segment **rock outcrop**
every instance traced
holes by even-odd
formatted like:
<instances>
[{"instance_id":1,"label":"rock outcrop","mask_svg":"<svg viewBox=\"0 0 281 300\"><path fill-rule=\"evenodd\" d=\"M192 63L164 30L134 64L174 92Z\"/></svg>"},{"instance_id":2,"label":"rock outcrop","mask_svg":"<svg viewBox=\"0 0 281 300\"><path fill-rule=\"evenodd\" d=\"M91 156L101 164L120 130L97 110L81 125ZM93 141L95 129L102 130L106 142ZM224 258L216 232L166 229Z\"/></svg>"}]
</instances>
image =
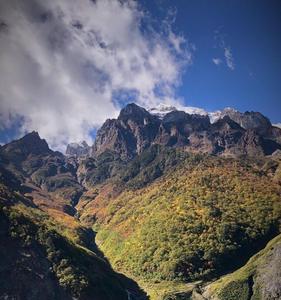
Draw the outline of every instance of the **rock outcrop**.
<instances>
[{"instance_id":1,"label":"rock outcrop","mask_svg":"<svg viewBox=\"0 0 281 300\"><path fill-rule=\"evenodd\" d=\"M87 144L88 143L84 141L80 143L71 143L67 145L66 151L66 155L68 156L72 156L76 157L85 156L89 155L91 147Z\"/></svg>"},{"instance_id":2,"label":"rock outcrop","mask_svg":"<svg viewBox=\"0 0 281 300\"><path fill-rule=\"evenodd\" d=\"M59 208L64 211L74 214L73 206L77 203L83 189L78 183L76 179L76 162L71 161L61 153L56 151L52 151L45 140L40 138L38 132L31 132L22 138L3 146L0 150L0 177L3 183L9 183L14 182L14 189L18 190L26 194L35 199L36 204L42 207L46 206L51 207Z\"/></svg>"},{"instance_id":3,"label":"rock outcrop","mask_svg":"<svg viewBox=\"0 0 281 300\"><path fill-rule=\"evenodd\" d=\"M230 300L234 299L249 300L267 300L280 299L281 297L281 236L279 235L269 242L266 247L251 258L246 265L233 273L227 275L203 288L203 299L210 300Z\"/></svg>"},{"instance_id":4,"label":"rock outcrop","mask_svg":"<svg viewBox=\"0 0 281 300\"><path fill-rule=\"evenodd\" d=\"M132 103L128 105L123 109L121 111L118 119L108 119L97 133L96 141L93 146L92 153L93 156L97 156L107 150L110 150L119 153L123 159L130 159L138 154L151 145L157 134L160 123L160 121L157 117L152 115L144 109Z\"/></svg>"}]
</instances>

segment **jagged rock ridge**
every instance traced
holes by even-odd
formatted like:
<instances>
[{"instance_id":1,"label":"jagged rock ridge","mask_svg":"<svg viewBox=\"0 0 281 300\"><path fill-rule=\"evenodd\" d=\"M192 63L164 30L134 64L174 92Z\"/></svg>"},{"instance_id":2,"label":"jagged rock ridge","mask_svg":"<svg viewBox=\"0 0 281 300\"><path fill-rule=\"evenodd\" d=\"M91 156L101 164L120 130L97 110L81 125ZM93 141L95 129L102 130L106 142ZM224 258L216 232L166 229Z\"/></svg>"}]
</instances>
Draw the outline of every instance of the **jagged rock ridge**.
<instances>
[{"instance_id":1,"label":"jagged rock ridge","mask_svg":"<svg viewBox=\"0 0 281 300\"><path fill-rule=\"evenodd\" d=\"M229 155L233 156L242 155L249 155L251 156L272 154L276 150L281 148L281 131L279 128L272 126L269 120L261 114L257 112L249 112L241 113L232 109L225 109L213 124L208 115L196 114L189 114L183 111L173 110L173 108L167 113L159 117L132 103L122 109L118 118L107 120L98 132L95 143L92 148L92 155L95 156L99 155L105 151L110 150L119 153L123 159L130 159L139 154L145 149L154 144L173 147L184 147L187 151L196 152L200 152L219 155Z\"/></svg>"}]
</instances>

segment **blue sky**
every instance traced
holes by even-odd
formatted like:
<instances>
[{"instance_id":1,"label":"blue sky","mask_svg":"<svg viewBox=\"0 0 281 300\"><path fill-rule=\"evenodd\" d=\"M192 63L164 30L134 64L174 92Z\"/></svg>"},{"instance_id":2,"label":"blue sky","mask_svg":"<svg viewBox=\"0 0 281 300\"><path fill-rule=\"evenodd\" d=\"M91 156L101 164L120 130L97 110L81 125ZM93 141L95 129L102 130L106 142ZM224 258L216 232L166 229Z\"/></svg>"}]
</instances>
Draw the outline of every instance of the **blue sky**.
<instances>
[{"instance_id":1,"label":"blue sky","mask_svg":"<svg viewBox=\"0 0 281 300\"><path fill-rule=\"evenodd\" d=\"M147 0L140 1L151 13L155 18L164 19L168 9L177 11L174 26L175 30L185 36L196 48L192 65L186 71L182 79L182 86L177 90L178 94L184 98L187 105L198 106L208 110L214 110L229 106L234 107L241 111L252 110L259 111L266 115L274 122L281 122L281 38L281 2L277 0L264 1L260 0L253 1L249 0L178 0L174 1L166 0L151 1ZM218 39L223 39L225 44L231 49L235 66L234 70L230 70L225 64L216 65L212 62L212 58L217 57L223 60L223 49L220 48Z\"/></svg>"},{"instance_id":2,"label":"blue sky","mask_svg":"<svg viewBox=\"0 0 281 300\"><path fill-rule=\"evenodd\" d=\"M147 108L163 103L178 106L193 106L209 111L233 107L243 112L247 110L259 111L271 119L272 123L281 123L281 86L279 82L281 76L281 2L277 0L153 0L98 0L94 1L82 0L59 0L51 1L29 0L0 1L0 143L5 143L35 129L55 149L63 151L67 143L85 140L91 144L94 138L94 133L106 119L116 117L122 107L129 102L135 102Z\"/></svg>"}]
</instances>

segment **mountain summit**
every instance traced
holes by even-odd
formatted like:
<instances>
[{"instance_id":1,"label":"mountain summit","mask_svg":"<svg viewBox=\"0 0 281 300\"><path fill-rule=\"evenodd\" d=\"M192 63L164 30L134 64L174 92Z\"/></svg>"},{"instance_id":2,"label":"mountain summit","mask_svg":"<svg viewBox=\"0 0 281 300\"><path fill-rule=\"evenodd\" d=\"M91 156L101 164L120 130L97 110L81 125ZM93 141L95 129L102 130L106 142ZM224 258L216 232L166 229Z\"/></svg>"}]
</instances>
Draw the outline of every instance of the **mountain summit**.
<instances>
[{"instance_id":1,"label":"mountain summit","mask_svg":"<svg viewBox=\"0 0 281 300\"><path fill-rule=\"evenodd\" d=\"M67 145L66 151L66 155L69 156L76 156L76 157L85 155L89 154L90 150L90 146L88 145L86 141L83 141L79 143L71 143Z\"/></svg>"},{"instance_id":2,"label":"mountain summit","mask_svg":"<svg viewBox=\"0 0 281 300\"><path fill-rule=\"evenodd\" d=\"M23 158L31 154L37 155L38 154L46 154L51 152L47 143L46 140L40 138L39 133L35 131L31 131L33 132L29 133L20 139L12 142L8 144L1 147L1 151L10 157L14 157Z\"/></svg>"},{"instance_id":3,"label":"mountain summit","mask_svg":"<svg viewBox=\"0 0 281 300\"><path fill-rule=\"evenodd\" d=\"M108 119L97 133L97 137L92 149L93 156L99 155L105 151L109 150L119 154L124 159L130 159L141 153L151 145L156 144L171 147L184 147L186 151L206 153L220 155L229 155L233 156L242 155L248 155L252 156L261 155L268 155L281 148L281 131L279 128L272 126L268 118L257 112L249 112L241 113L233 109L226 109L211 116L214 122L210 123L210 115L203 113L190 114L185 111L181 111L177 110L173 107L163 107L161 115L155 108L149 111L132 103L122 109L117 119Z\"/></svg>"}]
</instances>

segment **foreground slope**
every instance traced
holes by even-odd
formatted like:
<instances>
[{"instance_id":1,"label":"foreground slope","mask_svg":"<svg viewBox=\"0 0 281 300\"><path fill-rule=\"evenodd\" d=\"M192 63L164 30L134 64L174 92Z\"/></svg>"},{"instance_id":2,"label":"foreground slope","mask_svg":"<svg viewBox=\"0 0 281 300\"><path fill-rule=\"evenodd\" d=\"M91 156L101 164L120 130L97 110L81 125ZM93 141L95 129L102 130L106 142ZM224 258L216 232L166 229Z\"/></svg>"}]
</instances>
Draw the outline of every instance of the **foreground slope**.
<instances>
[{"instance_id":1,"label":"foreground slope","mask_svg":"<svg viewBox=\"0 0 281 300\"><path fill-rule=\"evenodd\" d=\"M242 300L277 299L281 299L281 235L279 235L268 243L266 247L251 258L247 263L247 264L235 272L225 276L204 288L203 296L207 299L228 300L233 300L238 299Z\"/></svg>"},{"instance_id":2,"label":"foreground slope","mask_svg":"<svg viewBox=\"0 0 281 300\"><path fill-rule=\"evenodd\" d=\"M26 299L30 300L45 299L95 299L99 300L118 299L128 299L128 293L142 295L135 283L125 277L114 272L95 247L88 246L94 243L88 240L89 232L73 220L70 228L68 222L59 222L35 206L32 201L12 192L1 183L0 188L0 237L1 241L0 250L0 299Z\"/></svg>"}]
</instances>

